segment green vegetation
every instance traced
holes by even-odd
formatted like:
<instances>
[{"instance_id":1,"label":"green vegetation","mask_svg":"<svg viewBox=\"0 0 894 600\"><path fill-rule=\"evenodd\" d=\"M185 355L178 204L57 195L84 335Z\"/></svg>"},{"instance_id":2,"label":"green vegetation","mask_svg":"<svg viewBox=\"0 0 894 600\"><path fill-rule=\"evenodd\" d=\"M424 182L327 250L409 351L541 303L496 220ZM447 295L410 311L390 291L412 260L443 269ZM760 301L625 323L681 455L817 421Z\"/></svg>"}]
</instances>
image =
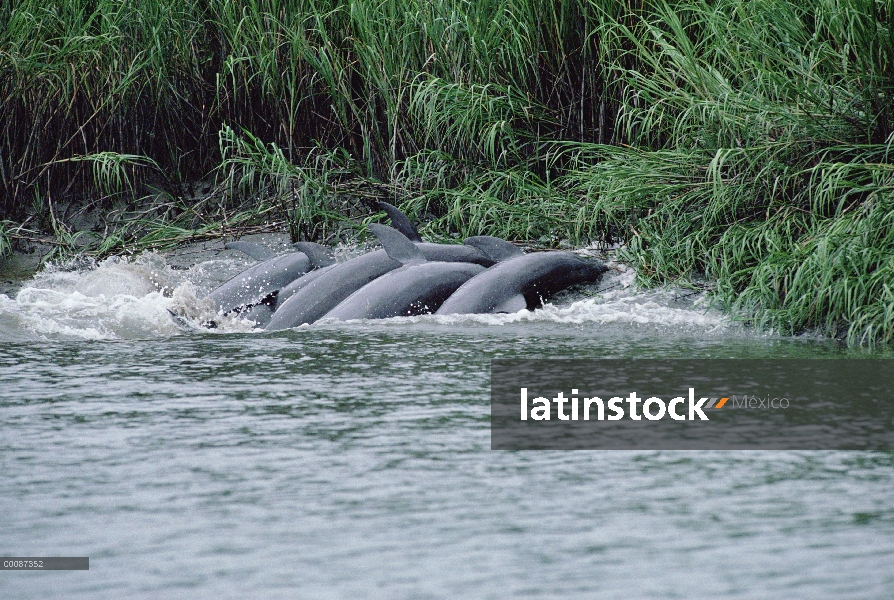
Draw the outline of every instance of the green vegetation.
<instances>
[{"instance_id":1,"label":"green vegetation","mask_svg":"<svg viewBox=\"0 0 894 600\"><path fill-rule=\"evenodd\" d=\"M757 323L791 333L816 327L858 343L890 342L894 337L894 14L889 0L668 0L662 1L548 0L251 0L147 0L73 0L57 4L20 0L0 6L0 106L5 122L0 143L1 242L23 236L20 224L54 234L62 246L107 253L262 228L289 228L294 238L339 236L374 217L371 200L387 198L424 222L423 233L436 239L486 233L548 245L564 240L624 242L624 256L648 282L709 286L718 302ZM121 216L92 240L77 236L56 219L53 206L73 200ZM204 195L188 188L198 180L212 182Z\"/></svg>"}]
</instances>

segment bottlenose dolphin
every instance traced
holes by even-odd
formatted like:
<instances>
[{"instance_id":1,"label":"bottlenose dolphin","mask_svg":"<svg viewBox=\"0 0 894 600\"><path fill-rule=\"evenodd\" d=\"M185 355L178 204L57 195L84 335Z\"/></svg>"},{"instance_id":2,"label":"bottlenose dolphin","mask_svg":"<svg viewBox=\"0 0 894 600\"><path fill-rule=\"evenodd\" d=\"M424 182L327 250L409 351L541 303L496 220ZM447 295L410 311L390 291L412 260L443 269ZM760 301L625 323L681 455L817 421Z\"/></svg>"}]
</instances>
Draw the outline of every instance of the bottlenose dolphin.
<instances>
[{"instance_id":1,"label":"bottlenose dolphin","mask_svg":"<svg viewBox=\"0 0 894 600\"><path fill-rule=\"evenodd\" d=\"M267 327L268 330L286 329L306 323L312 323L319 319L357 290L384 274L401 267L401 263L390 258L385 250L377 250L341 263L324 268L316 275L312 272L281 291L284 297ZM494 262L472 246L454 244L434 244L421 242L413 244L427 260L441 262L464 262L489 266Z\"/></svg>"},{"instance_id":2,"label":"bottlenose dolphin","mask_svg":"<svg viewBox=\"0 0 894 600\"><path fill-rule=\"evenodd\" d=\"M304 241L306 242L298 242L292 245L307 256L313 269L318 269L333 265L337 263L327 248L317 243Z\"/></svg>"},{"instance_id":3,"label":"bottlenose dolphin","mask_svg":"<svg viewBox=\"0 0 894 600\"><path fill-rule=\"evenodd\" d=\"M569 252L555 251L527 254L506 260L472 278L462 285L442 305L436 313L440 315L453 314L470 314L500 312L515 312L525 308L532 309L541 305L543 300L560 291L575 284L597 282L608 269L601 263L587 261Z\"/></svg>"},{"instance_id":4,"label":"bottlenose dolphin","mask_svg":"<svg viewBox=\"0 0 894 600\"><path fill-rule=\"evenodd\" d=\"M362 319L374 319L423 314L434 312L460 285L486 269L482 265L466 262L429 262L421 250L398 230L382 225L372 224L368 226L378 238L390 258L405 265L379 277L356 291L323 316L339 320Z\"/></svg>"},{"instance_id":5,"label":"bottlenose dolphin","mask_svg":"<svg viewBox=\"0 0 894 600\"><path fill-rule=\"evenodd\" d=\"M226 314L240 308L262 303L269 296L308 271L311 262L303 252L295 252L271 258L248 268L208 294L217 310Z\"/></svg>"},{"instance_id":6,"label":"bottlenose dolphin","mask_svg":"<svg viewBox=\"0 0 894 600\"><path fill-rule=\"evenodd\" d=\"M278 292L277 297L277 306L282 306L289 298L327 271L336 266L335 260L331 256L326 248L318 244L311 242L299 242L293 245L306 254L307 254L310 260L313 270L293 281Z\"/></svg>"},{"instance_id":7,"label":"bottlenose dolphin","mask_svg":"<svg viewBox=\"0 0 894 600\"><path fill-rule=\"evenodd\" d=\"M384 250L378 250L354 258L326 269L315 278L293 294L279 306L266 328L271 331L295 327L305 323L313 323L324 315L355 291L384 274L400 267L401 263L390 258Z\"/></svg>"}]
</instances>

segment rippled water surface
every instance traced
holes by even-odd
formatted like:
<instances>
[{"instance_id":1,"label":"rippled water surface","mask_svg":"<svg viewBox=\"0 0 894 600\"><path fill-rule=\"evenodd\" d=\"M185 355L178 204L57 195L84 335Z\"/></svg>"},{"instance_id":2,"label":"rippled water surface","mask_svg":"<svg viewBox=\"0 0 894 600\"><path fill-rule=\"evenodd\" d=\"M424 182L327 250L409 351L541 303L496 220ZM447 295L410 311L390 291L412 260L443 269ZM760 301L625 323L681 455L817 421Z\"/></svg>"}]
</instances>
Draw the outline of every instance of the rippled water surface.
<instances>
[{"instance_id":1,"label":"rippled water surface","mask_svg":"<svg viewBox=\"0 0 894 600\"><path fill-rule=\"evenodd\" d=\"M634 292L627 272L616 273L589 295L571 295L533 314L475 317L421 317L373 322L325 323L274 334L257 333L247 322L224 322L218 332L185 331L170 319L169 308L201 322L203 293L245 265L233 256L206 258L185 270L172 270L159 255L77 269L49 271L0 299L0 379L3 427L0 437L0 545L8 556L90 556L89 572L0 572L0 598L457 598L639 598L890 598L894 584L894 455L864 452L501 452L489 450L489 363L497 357L796 357L867 356L828 341L777 337L750 331L674 292Z\"/></svg>"}]
</instances>

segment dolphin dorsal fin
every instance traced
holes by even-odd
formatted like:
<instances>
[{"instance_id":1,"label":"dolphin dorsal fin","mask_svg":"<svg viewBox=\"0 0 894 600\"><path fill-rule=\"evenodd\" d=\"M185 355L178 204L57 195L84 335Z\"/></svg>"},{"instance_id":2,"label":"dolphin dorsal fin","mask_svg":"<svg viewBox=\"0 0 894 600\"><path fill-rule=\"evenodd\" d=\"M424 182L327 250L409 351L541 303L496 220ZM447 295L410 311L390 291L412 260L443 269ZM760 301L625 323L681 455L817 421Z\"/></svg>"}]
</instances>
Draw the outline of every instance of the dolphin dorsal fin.
<instances>
[{"instance_id":1,"label":"dolphin dorsal fin","mask_svg":"<svg viewBox=\"0 0 894 600\"><path fill-rule=\"evenodd\" d=\"M328 249L321 245L313 242L298 242L292 245L305 254L308 258L311 265L314 269L326 267L335 263L334 259L329 252Z\"/></svg>"},{"instance_id":2,"label":"dolphin dorsal fin","mask_svg":"<svg viewBox=\"0 0 894 600\"><path fill-rule=\"evenodd\" d=\"M225 248L242 252L258 261L263 261L273 257L276 253L268 248L259 244L243 241L234 241L225 244Z\"/></svg>"},{"instance_id":3,"label":"dolphin dorsal fin","mask_svg":"<svg viewBox=\"0 0 894 600\"><path fill-rule=\"evenodd\" d=\"M368 227L378 238L389 258L405 265L412 264L418 264L427 262L425 257L416 245L400 232L394 228L378 224L370 224Z\"/></svg>"},{"instance_id":4,"label":"dolphin dorsal fin","mask_svg":"<svg viewBox=\"0 0 894 600\"><path fill-rule=\"evenodd\" d=\"M415 226L409 218L395 206L383 201L379 201L378 204L381 210L385 211L392 223L392 227L409 239L410 241L419 242L423 241Z\"/></svg>"},{"instance_id":5,"label":"dolphin dorsal fin","mask_svg":"<svg viewBox=\"0 0 894 600\"><path fill-rule=\"evenodd\" d=\"M496 237L488 236L474 236L464 239L463 244L476 248L487 257L496 262L504 261L524 254L521 250L509 242Z\"/></svg>"}]
</instances>

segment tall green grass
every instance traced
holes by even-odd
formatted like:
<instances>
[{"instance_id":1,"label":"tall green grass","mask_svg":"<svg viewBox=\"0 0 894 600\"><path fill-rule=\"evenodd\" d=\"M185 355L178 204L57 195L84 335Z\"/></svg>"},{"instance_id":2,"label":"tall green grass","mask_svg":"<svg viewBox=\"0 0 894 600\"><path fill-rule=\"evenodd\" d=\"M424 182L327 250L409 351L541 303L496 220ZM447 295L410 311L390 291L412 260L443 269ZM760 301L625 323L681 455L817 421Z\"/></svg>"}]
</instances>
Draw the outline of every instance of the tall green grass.
<instances>
[{"instance_id":1,"label":"tall green grass","mask_svg":"<svg viewBox=\"0 0 894 600\"><path fill-rule=\"evenodd\" d=\"M891 145L894 125L894 16L890 2L875 0L632 0L481 0L256 0L248 2L180 0L75 0L51 5L31 0L0 5L0 180L0 217L19 222L30 217L58 232L50 205L72 197L110 207L124 198L137 218L99 244L104 253L194 235L222 234L237 214L243 227L284 222L295 237L334 237L371 217L375 198L400 203L433 239L485 233L551 245L563 240L625 242L625 254L646 281L708 285L719 302L748 319L789 333L817 327L853 342L890 342L894 333ZM213 173L214 193L197 199L183 185ZM156 200L143 207L133 199L152 190Z\"/></svg>"},{"instance_id":2,"label":"tall green grass","mask_svg":"<svg viewBox=\"0 0 894 600\"><path fill-rule=\"evenodd\" d=\"M894 19L889 3L858 0L847 2L817 0L807 3L733 0L660 7L632 27L611 24L604 30L629 46L637 67L615 69L625 84L625 99L617 118L632 147L576 149L577 173L567 176L594 197L598 212L619 232L627 228L628 256L645 276L662 282L701 273L716 282L717 296L724 304L759 322L790 333L816 327L854 341L890 341L894 335L894 315L891 292L894 256L890 226L894 213L892 146L894 134Z\"/></svg>"},{"instance_id":3,"label":"tall green grass","mask_svg":"<svg viewBox=\"0 0 894 600\"><path fill-rule=\"evenodd\" d=\"M17 0L0 6L0 106L5 122L0 148L3 214L19 217L30 207L35 186L43 195L98 192L88 168L69 159L105 152L149 157L160 169L140 168L134 174L161 186L206 175L220 161L217 138L224 124L279 146L288 160L301 161L311 147L344 148L372 176L386 178L393 164L424 149L441 146L463 157L494 153L508 160L543 134L590 140L594 107L603 92L592 33L599 21L599 11L584 0L560 3L544 0L427 1L365 0L257 0L248 2L181 0L151 0L135 3L112 0L75 0L47 5L36 0Z\"/></svg>"}]
</instances>

